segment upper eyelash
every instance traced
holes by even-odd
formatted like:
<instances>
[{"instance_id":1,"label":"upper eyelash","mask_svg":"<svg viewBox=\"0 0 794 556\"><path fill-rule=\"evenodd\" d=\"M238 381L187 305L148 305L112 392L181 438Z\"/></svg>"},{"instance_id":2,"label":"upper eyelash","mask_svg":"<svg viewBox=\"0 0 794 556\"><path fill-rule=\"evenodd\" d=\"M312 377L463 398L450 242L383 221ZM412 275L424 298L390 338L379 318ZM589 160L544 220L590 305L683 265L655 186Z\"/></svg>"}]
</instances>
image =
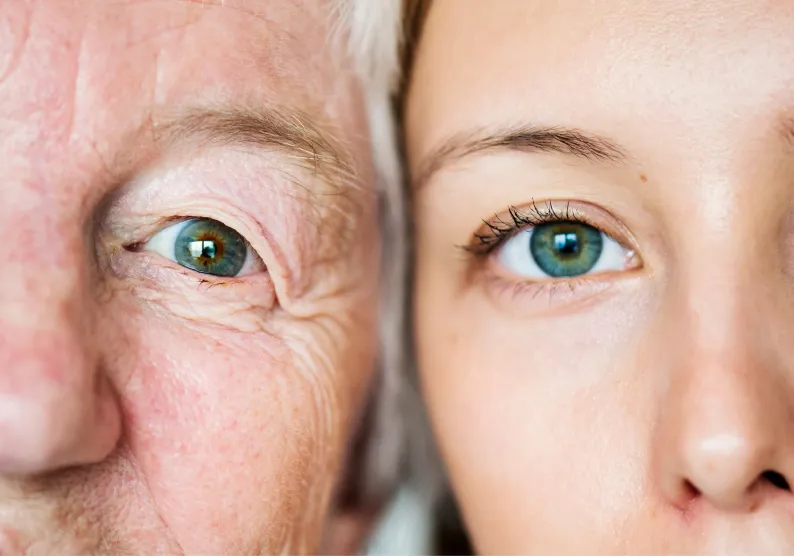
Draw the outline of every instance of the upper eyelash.
<instances>
[{"instance_id":1,"label":"upper eyelash","mask_svg":"<svg viewBox=\"0 0 794 556\"><path fill-rule=\"evenodd\" d=\"M476 255L487 255L499 248L503 243L525 228L552 222L573 221L591 225L586 217L567 202L565 208L561 210L555 208L552 201L547 201L540 206L533 199L528 210L523 210L513 206L508 206L508 213L512 222L505 222L503 218L496 214L492 219L483 221L488 229L487 233L474 235L475 244L464 246L465 250Z\"/></svg>"}]
</instances>

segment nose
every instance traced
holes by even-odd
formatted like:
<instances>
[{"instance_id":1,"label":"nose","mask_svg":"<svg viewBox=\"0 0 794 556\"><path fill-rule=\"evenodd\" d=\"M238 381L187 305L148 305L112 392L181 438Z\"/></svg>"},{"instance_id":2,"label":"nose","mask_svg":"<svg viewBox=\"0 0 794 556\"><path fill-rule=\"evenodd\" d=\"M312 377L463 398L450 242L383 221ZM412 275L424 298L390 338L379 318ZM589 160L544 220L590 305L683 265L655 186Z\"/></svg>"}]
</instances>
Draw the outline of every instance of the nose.
<instances>
[{"instance_id":1,"label":"nose","mask_svg":"<svg viewBox=\"0 0 794 556\"><path fill-rule=\"evenodd\" d=\"M692 501L701 499L713 508L728 511L746 511L754 509L766 499L776 493L791 494L789 481L792 477L792 468L787 446L778 442L788 434L773 423L774 416L769 414L774 408L769 407L752 409L736 399L730 400L730 394L712 384L692 388L692 393L698 390L704 395L682 400L676 416L669 416L668 433L661 442L667 444L667 469L663 472L665 492L675 504L683 506Z\"/></svg>"},{"instance_id":2,"label":"nose","mask_svg":"<svg viewBox=\"0 0 794 556\"><path fill-rule=\"evenodd\" d=\"M100 365L90 314L90 302L82 294L78 281L43 271L36 265L15 265L17 271L3 275L0 291L0 475L39 475L64 467L94 463L102 460L113 450L120 435L121 425L120 410L113 390Z\"/></svg>"},{"instance_id":3,"label":"nose","mask_svg":"<svg viewBox=\"0 0 794 556\"><path fill-rule=\"evenodd\" d=\"M775 498L792 498L790 485L794 477L794 440L792 434L791 388L786 378L784 346L777 344L768 327L751 325L754 315L763 315L774 320L775 308L765 312L758 306L741 309L724 300L719 309L699 307L695 313L670 315L670 322L676 323L662 360L667 367L668 386L661 408L654 443L657 465L657 476L664 494L671 503L683 509L697 503L724 512L752 511Z\"/></svg>"}]
</instances>

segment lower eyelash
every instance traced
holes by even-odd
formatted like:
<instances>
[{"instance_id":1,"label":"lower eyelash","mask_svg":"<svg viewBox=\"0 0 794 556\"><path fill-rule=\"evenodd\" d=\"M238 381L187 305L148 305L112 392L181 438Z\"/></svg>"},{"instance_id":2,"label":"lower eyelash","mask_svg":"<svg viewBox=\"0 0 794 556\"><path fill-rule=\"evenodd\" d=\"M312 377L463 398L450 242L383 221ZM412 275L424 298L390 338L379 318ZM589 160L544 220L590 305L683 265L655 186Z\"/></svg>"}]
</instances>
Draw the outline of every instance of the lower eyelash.
<instances>
[{"instance_id":1,"label":"lower eyelash","mask_svg":"<svg viewBox=\"0 0 794 556\"><path fill-rule=\"evenodd\" d=\"M570 302L593 300L597 295L607 292L611 287L611 283L606 281L594 279L585 275L569 280L564 280L537 282L514 281L497 276L490 276L488 279L492 287L494 286L512 303L520 304L524 306L528 303L540 309L544 299L548 303L548 307L552 308L560 304L564 305Z\"/></svg>"}]
</instances>

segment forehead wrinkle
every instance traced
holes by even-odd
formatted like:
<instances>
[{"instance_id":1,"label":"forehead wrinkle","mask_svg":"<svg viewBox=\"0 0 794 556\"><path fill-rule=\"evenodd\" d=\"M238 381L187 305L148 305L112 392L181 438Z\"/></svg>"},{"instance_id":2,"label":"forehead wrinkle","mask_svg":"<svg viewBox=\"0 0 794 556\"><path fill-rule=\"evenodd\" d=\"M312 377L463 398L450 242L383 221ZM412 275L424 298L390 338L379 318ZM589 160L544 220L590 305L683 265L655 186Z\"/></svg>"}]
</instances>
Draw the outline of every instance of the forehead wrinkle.
<instances>
[{"instance_id":1,"label":"forehead wrinkle","mask_svg":"<svg viewBox=\"0 0 794 556\"><path fill-rule=\"evenodd\" d=\"M284 12L283 7L274 7L272 0L172 0L175 2L196 5L200 7L213 8L221 8L239 11L257 18L272 22L271 14ZM333 13L333 9L326 9L323 2L313 2L321 10L310 8L311 0L294 0L288 4L290 9L303 14L310 14L315 17L321 13L326 12L329 14ZM140 1L153 1L151 0L137 0Z\"/></svg>"},{"instance_id":2,"label":"forehead wrinkle","mask_svg":"<svg viewBox=\"0 0 794 556\"><path fill-rule=\"evenodd\" d=\"M257 29L261 28L261 38L271 40L279 34L292 34L291 28L311 29L312 36L322 32L330 37L330 33L333 11L321 1L313 0L299 0L275 2L264 0L98 0L106 7L126 7L135 9L135 13L146 13L150 5L154 7L176 7L183 6L183 10L174 11L171 17L162 18L154 24L147 22L147 27L140 31L141 38L132 40L132 44L146 40L158 34L157 30L170 31L182 29L199 22L206 17L214 18L219 13L239 12L243 18L238 21L245 21L245 17L250 16L249 24L253 24ZM251 41L251 46L255 46L258 41ZM296 42L300 42L298 37L292 37ZM272 52L268 51L268 56L272 56Z\"/></svg>"}]
</instances>

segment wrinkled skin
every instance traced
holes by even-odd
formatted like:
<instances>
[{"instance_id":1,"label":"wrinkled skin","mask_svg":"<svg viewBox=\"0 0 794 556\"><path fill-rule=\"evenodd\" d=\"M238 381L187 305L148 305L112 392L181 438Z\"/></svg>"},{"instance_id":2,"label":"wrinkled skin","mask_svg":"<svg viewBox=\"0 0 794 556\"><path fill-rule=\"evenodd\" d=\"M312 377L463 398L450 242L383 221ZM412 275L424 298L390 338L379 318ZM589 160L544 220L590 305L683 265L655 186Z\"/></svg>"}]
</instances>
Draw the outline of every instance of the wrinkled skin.
<instances>
[{"instance_id":1,"label":"wrinkled skin","mask_svg":"<svg viewBox=\"0 0 794 556\"><path fill-rule=\"evenodd\" d=\"M0 554L245 554L313 551L318 547L345 448L373 368L377 239L370 156L360 94L350 68L329 42L331 19L327 4L318 0L293 1L187 2L175 0L4 0L0 7L0 203L5 255L0 285ZM240 232L257 256L251 272L231 279L200 274L145 248L150 238L178 218L211 217ZM303 158L287 148L241 140L234 128L217 141L214 129L199 131L175 124L188 114L205 109L296 113L322 130L346 171L323 170L305 149Z\"/></svg>"},{"instance_id":2,"label":"wrinkled skin","mask_svg":"<svg viewBox=\"0 0 794 556\"><path fill-rule=\"evenodd\" d=\"M415 318L421 379L435 431L474 544L482 553L561 554L788 554L794 552L794 289L794 3L789 0L623 1L435 0L426 21L407 98L407 149L413 178L418 247ZM557 215L572 214L594 225L627 249L625 265L582 277L550 279L523 271L529 251L461 250L491 232L482 219L512 224L509 206L548 215L549 202ZM450 138L494 134L514 126L566 128L615 143L621 151L577 157L560 142L495 142L476 152L465 149L432 165L433 153Z\"/></svg>"}]
</instances>

